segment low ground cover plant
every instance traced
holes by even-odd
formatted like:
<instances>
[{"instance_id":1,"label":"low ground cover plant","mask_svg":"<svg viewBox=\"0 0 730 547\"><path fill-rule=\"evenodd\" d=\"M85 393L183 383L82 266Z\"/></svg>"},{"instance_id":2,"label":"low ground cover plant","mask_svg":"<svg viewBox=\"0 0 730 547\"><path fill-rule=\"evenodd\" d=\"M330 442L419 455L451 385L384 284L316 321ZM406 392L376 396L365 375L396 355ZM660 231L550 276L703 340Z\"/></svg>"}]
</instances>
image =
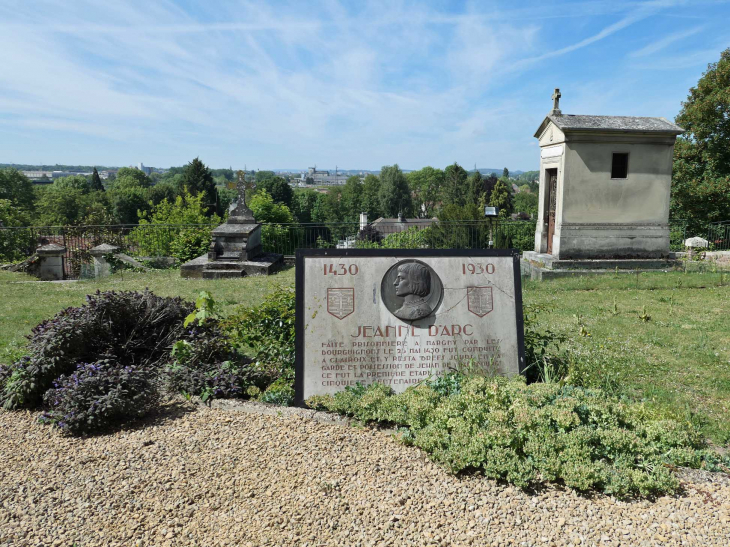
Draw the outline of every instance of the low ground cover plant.
<instances>
[{"instance_id":1,"label":"low ground cover plant","mask_svg":"<svg viewBox=\"0 0 730 547\"><path fill-rule=\"evenodd\" d=\"M413 387L398 395L385 385L355 386L337 394L310 398L307 405L352 416L362 421L401 426L400 439L407 444L418 446L453 472L476 472L523 487L534 487L544 483L557 482L580 491L596 490L619 497L670 494L679 490L679 481L672 470L674 466L704 467L714 470L728 470L730 459L723 460L705 449L705 441L698 431L687 424L660 418L641 405L623 402L600 391L564 385L540 383L526 384L523 378L473 377L453 373Z\"/></svg>"}]
</instances>

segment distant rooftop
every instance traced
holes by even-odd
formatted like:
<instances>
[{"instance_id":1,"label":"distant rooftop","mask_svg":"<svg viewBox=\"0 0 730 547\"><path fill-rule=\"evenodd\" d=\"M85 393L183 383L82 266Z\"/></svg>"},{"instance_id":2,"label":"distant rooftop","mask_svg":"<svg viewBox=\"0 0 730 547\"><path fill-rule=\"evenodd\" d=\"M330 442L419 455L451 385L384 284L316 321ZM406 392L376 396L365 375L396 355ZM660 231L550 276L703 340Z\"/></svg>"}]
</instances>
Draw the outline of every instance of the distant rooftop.
<instances>
[{"instance_id":1,"label":"distant rooftop","mask_svg":"<svg viewBox=\"0 0 730 547\"><path fill-rule=\"evenodd\" d=\"M543 122L535 135L536 138L541 134L548 120L552 122L560 129L564 131L585 131L592 130L626 132L652 132L678 135L684 132L683 128L661 117L610 116L586 115L557 115L549 114Z\"/></svg>"},{"instance_id":2,"label":"distant rooftop","mask_svg":"<svg viewBox=\"0 0 730 547\"><path fill-rule=\"evenodd\" d=\"M396 218L386 218L380 217L371 223L379 232L390 234L405 231L414 226L420 229L426 228L439 221L436 217L427 219L421 218L406 218L402 219Z\"/></svg>"}]
</instances>

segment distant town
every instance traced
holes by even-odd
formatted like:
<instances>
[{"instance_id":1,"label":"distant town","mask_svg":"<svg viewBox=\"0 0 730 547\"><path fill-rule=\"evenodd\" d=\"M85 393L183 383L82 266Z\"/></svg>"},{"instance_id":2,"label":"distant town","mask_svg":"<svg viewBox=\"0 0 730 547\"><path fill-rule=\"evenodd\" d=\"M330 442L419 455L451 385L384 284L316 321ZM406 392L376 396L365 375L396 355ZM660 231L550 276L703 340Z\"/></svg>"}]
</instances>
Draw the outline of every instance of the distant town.
<instances>
[{"instance_id":1,"label":"distant town","mask_svg":"<svg viewBox=\"0 0 730 547\"><path fill-rule=\"evenodd\" d=\"M82 176L91 177L95 167L101 180L110 181L115 179L120 167L107 167L71 165L36 165L5 163L0 163L0 168L13 168L18 170L35 184L49 184L60 178L78 175ZM268 170L287 181L293 186L299 187L316 186L337 186L344 185L349 177L356 176L363 178L370 174L378 175L381 170L345 169L319 169L316 165L305 169L272 169ZM134 165L125 166L140 171L149 176L155 174L164 175L172 168L150 167L140 162ZM503 168L475 168L470 171L470 174L478 170L482 175L499 175L503 173ZM518 170L508 172L514 177L530 172ZM259 170L247 170L245 165L243 171L247 173L254 173ZM402 169L405 174L414 170Z\"/></svg>"}]
</instances>

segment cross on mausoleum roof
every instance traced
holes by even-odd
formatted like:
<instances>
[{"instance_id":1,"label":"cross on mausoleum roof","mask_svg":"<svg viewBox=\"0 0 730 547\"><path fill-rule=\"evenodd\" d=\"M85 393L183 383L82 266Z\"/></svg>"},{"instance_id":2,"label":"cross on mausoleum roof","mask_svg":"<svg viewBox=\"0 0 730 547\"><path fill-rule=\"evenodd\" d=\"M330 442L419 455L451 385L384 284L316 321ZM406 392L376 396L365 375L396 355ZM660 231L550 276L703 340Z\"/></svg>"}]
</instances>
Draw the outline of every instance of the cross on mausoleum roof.
<instances>
[{"instance_id":1,"label":"cross on mausoleum roof","mask_svg":"<svg viewBox=\"0 0 730 547\"><path fill-rule=\"evenodd\" d=\"M559 101L561 97L560 88L555 88L552 96L551 97L553 100L553 108L550 115L556 116L560 116L561 112L559 108Z\"/></svg>"}]
</instances>

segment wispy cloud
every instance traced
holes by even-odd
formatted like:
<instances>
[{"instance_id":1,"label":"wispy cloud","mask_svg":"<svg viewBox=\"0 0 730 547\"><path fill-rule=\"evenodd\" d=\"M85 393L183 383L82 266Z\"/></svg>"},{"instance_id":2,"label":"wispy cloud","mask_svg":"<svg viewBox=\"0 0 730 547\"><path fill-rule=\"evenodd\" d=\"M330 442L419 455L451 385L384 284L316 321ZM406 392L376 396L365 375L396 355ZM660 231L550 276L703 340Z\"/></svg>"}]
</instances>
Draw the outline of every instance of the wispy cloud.
<instances>
[{"instance_id":1,"label":"wispy cloud","mask_svg":"<svg viewBox=\"0 0 730 547\"><path fill-rule=\"evenodd\" d=\"M260 163L261 167L301 166L311 162L377 167L397 161L410 168L453 161L524 165L533 151L522 151L547 108L556 71L578 88L590 88L591 79L576 68L568 73L564 60L569 53L587 60L611 52L611 61L660 54L674 42L695 40L704 35L699 27L676 30L665 37L648 31L647 19L682 8L682 1L591 1L547 6L536 0L515 9L510 3L473 3L456 10L447 3L434 6L412 0L322 1L316 4L283 1L225 0L192 6L171 0L111 2L44 0L37 3L14 1L0 6L0 115L6 139L8 126L45 136L49 131L64 136L49 154L57 161L130 162L141 159L150 164L176 164L205 150L213 164ZM617 46L615 36L632 25L643 25L649 45ZM91 149L84 140L84 154L105 154L105 158L61 157L71 152L77 155L82 136L95 138ZM707 43L684 52L703 66ZM590 94L581 93L581 104L590 109ZM152 159L128 157L133 154L152 154Z\"/></svg>"},{"instance_id":2,"label":"wispy cloud","mask_svg":"<svg viewBox=\"0 0 730 547\"><path fill-rule=\"evenodd\" d=\"M653 41L637 51L630 53L630 57L642 57L654 54L666 48L672 44L692 36L700 32L707 26L701 25L688 29L673 33L660 39Z\"/></svg>"}]
</instances>

